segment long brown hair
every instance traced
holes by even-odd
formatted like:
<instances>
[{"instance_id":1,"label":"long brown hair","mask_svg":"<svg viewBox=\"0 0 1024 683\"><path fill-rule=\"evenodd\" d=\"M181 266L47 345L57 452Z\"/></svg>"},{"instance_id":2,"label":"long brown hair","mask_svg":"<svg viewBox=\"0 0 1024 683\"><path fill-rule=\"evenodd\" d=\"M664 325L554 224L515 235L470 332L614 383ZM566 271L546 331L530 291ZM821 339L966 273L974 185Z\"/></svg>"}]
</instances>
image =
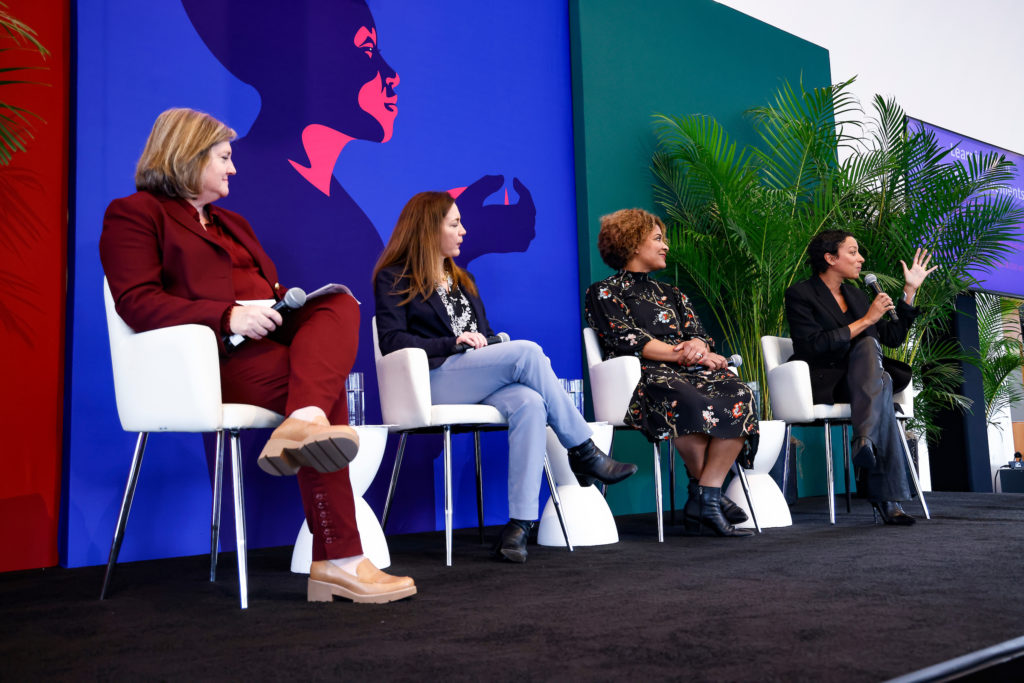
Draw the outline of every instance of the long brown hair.
<instances>
[{"instance_id":1,"label":"long brown hair","mask_svg":"<svg viewBox=\"0 0 1024 683\"><path fill-rule=\"evenodd\" d=\"M437 264L441 251L441 229L445 218L455 201L447 192L431 191L418 193L409 200L402 210L389 240L375 266L373 275L375 289L378 275L385 268L400 265L402 269L400 277L409 277L409 287L395 292L407 296L401 303L405 305L418 296L428 299L434 291ZM460 288L476 296L477 290L469 274L454 263L451 258L445 257L443 263L444 270Z\"/></svg>"}]
</instances>

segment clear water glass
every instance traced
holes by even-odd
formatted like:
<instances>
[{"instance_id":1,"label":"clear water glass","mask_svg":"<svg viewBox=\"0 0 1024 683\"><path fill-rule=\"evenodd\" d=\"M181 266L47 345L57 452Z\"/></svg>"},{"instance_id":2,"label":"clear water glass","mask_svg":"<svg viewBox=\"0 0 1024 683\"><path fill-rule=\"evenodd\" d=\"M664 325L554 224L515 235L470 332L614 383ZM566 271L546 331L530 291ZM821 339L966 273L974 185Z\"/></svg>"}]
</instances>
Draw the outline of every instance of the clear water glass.
<instances>
[{"instance_id":1,"label":"clear water glass","mask_svg":"<svg viewBox=\"0 0 1024 683\"><path fill-rule=\"evenodd\" d=\"M365 424L365 403L364 380L363 373L359 372L351 372L346 381L346 388L349 422L350 425L358 426Z\"/></svg>"},{"instance_id":2,"label":"clear water glass","mask_svg":"<svg viewBox=\"0 0 1024 683\"><path fill-rule=\"evenodd\" d=\"M563 388L570 397L574 405L582 416L585 409L584 402L583 383L582 379L559 379Z\"/></svg>"}]
</instances>

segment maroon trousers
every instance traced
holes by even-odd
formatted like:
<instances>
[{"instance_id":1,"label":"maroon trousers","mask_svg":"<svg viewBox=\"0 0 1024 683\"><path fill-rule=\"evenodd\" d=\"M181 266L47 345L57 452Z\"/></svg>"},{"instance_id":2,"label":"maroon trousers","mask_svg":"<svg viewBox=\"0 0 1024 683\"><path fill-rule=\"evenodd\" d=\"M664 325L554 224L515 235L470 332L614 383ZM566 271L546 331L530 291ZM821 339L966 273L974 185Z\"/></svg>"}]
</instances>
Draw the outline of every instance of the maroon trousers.
<instances>
[{"instance_id":1,"label":"maroon trousers","mask_svg":"<svg viewBox=\"0 0 1024 683\"><path fill-rule=\"evenodd\" d=\"M284 325L260 341L248 340L229 356L221 359L222 401L252 404L286 415L306 406L317 406L323 410L332 424L348 424L345 382L354 362L358 347L359 308L354 298L343 293L315 298L285 318ZM363 553L356 522L353 493L348 469L323 475L312 468L302 467L297 476L306 519L313 536L313 561L348 557Z\"/></svg>"}]
</instances>

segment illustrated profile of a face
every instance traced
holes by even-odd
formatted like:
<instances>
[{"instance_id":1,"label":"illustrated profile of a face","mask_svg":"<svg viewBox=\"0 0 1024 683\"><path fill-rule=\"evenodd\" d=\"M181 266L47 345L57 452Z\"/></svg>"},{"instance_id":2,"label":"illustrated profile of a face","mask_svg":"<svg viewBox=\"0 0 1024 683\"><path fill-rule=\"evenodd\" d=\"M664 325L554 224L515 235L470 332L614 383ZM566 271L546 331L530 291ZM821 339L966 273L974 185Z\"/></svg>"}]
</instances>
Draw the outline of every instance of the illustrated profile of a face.
<instances>
[{"instance_id":1,"label":"illustrated profile of a face","mask_svg":"<svg viewBox=\"0 0 1024 683\"><path fill-rule=\"evenodd\" d=\"M275 0L254 4L247 0L181 0L191 22L214 55L234 76L256 88L262 100L261 116L270 116L288 126L321 124L356 139L385 143L392 137L397 110L396 88L400 79L381 54L376 26L368 7L362 0L312 0L300 4Z\"/></svg>"}]
</instances>

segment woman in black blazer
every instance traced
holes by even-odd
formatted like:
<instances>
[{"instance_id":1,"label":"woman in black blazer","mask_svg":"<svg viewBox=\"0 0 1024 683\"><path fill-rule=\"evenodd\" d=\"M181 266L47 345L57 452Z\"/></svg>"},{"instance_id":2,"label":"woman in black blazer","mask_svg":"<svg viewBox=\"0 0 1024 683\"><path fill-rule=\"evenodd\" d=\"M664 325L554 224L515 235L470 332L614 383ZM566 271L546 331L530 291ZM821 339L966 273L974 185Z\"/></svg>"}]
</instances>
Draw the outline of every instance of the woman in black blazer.
<instances>
[{"instance_id":1,"label":"woman in black blazer","mask_svg":"<svg viewBox=\"0 0 1024 683\"><path fill-rule=\"evenodd\" d=\"M615 462L596 447L591 439L592 432L557 380L548 359L536 343L520 340L488 345L488 336L494 336L472 276L454 263L466 232L453 198L446 192L421 192L405 205L390 239L374 270L377 331L382 354L409 347L424 349L428 358L433 403L481 403L494 406L507 418L509 426L509 519L494 550L498 558L525 563L527 535L538 514L538 500L546 442L546 429L549 425L568 451L570 466L583 486L597 480L609 484L621 481L636 471L636 465Z\"/></svg>"},{"instance_id":2,"label":"woman in black blazer","mask_svg":"<svg viewBox=\"0 0 1024 683\"><path fill-rule=\"evenodd\" d=\"M854 436L853 443L854 465L867 469L867 494L872 506L886 524L911 525L916 520L903 511L898 501L909 499L910 493L901 452L902 446L893 405L893 394L903 390L911 380L910 367L882 356L881 344L894 347L903 343L918 312L912 305L918 289L935 267L927 268L931 257L926 250L917 249L910 268L902 261L905 280L902 298L897 303L882 291L870 302L862 290L845 282L859 278L864 258L860 253L856 239L845 230L827 230L814 237L807 250L814 276L790 287L785 294L785 303L794 349L793 359L806 361L810 368L814 403L850 402Z\"/></svg>"}]
</instances>

